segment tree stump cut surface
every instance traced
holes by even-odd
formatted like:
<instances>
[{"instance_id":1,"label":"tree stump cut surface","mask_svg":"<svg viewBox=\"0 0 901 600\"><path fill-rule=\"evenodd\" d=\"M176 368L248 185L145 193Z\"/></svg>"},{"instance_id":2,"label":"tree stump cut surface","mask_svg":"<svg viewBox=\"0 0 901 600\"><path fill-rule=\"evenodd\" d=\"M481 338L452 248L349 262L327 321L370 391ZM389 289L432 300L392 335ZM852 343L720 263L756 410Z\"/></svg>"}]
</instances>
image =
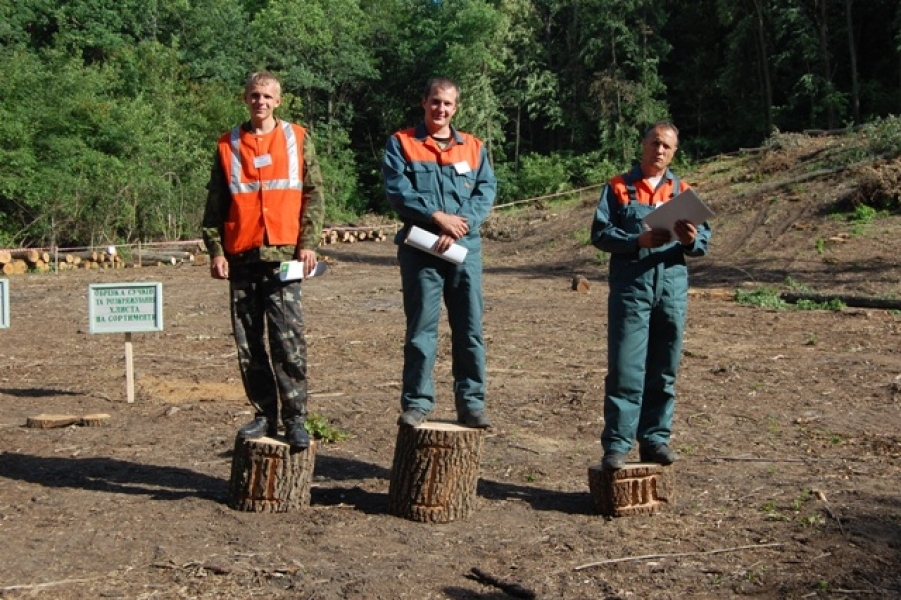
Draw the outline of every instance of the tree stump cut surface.
<instances>
[{"instance_id":1,"label":"tree stump cut surface","mask_svg":"<svg viewBox=\"0 0 901 600\"><path fill-rule=\"evenodd\" d=\"M588 471L590 493L596 509L603 515L616 517L656 513L664 506L674 502L674 476L672 467L665 467L652 463L632 463L617 471L604 470L600 464L591 466Z\"/></svg>"},{"instance_id":2,"label":"tree stump cut surface","mask_svg":"<svg viewBox=\"0 0 901 600\"><path fill-rule=\"evenodd\" d=\"M302 510L310 504L310 491L315 460L316 445L313 441L307 450L299 452L291 450L288 444L278 439L267 437L251 440L246 439L236 435L229 488L228 505L235 510L276 513Z\"/></svg>"},{"instance_id":3,"label":"tree stump cut surface","mask_svg":"<svg viewBox=\"0 0 901 600\"><path fill-rule=\"evenodd\" d=\"M389 513L418 522L444 523L467 518L474 510L484 430L465 427L450 423L428 422L417 427L399 426L389 488Z\"/></svg>"}]
</instances>

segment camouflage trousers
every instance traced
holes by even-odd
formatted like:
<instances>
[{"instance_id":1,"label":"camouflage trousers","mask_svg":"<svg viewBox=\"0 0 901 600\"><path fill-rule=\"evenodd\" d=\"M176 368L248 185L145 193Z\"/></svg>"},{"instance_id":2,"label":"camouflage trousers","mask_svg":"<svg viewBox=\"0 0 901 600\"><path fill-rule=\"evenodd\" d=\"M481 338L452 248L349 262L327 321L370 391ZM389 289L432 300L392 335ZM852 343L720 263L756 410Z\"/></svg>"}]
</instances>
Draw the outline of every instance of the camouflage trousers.
<instances>
[{"instance_id":1,"label":"camouflage trousers","mask_svg":"<svg viewBox=\"0 0 901 600\"><path fill-rule=\"evenodd\" d=\"M283 422L299 417L303 419L307 413L307 353L301 302L301 280L285 282L279 281L279 263L252 263L232 266L230 276L231 314L240 370L246 394L259 415L264 415L275 424L280 413Z\"/></svg>"}]
</instances>

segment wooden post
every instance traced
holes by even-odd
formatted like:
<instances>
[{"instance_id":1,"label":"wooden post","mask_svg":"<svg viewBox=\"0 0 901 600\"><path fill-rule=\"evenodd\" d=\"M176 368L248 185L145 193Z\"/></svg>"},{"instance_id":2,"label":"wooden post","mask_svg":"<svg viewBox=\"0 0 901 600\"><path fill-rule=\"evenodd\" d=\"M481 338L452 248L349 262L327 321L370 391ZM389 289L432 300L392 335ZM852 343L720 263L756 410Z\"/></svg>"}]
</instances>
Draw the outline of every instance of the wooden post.
<instances>
[{"instance_id":1,"label":"wooden post","mask_svg":"<svg viewBox=\"0 0 901 600\"><path fill-rule=\"evenodd\" d=\"M315 441L304 451L292 451L289 445L280 439L266 437L248 440L239 435L235 440L228 499L228 505L233 509L246 511L276 513L300 510L310 505L310 491L316 451Z\"/></svg>"},{"instance_id":2,"label":"wooden post","mask_svg":"<svg viewBox=\"0 0 901 600\"><path fill-rule=\"evenodd\" d=\"M127 401L129 403L133 403L135 398L133 355L132 332L125 332L125 351L126 373Z\"/></svg>"},{"instance_id":3,"label":"wooden post","mask_svg":"<svg viewBox=\"0 0 901 600\"><path fill-rule=\"evenodd\" d=\"M399 426L389 488L389 513L418 522L444 523L468 517L474 508L484 430L470 428L451 423L439 422L427 422L417 427Z\"/></svg>"},{"instance_id":4,"label":"wooden post","mask_svg":"<svg viewBox=\"0 0 901 600\"><path fill-rule=\"evenodd\" d=\"M588 471L590 493L596 509L603 515L616 517L655 513L663 506L674 502L674 481L673 468L653 463L629 463L624 468L614 471L606 470L599 464L591 466Z\"/></svg>"}]
</instances>

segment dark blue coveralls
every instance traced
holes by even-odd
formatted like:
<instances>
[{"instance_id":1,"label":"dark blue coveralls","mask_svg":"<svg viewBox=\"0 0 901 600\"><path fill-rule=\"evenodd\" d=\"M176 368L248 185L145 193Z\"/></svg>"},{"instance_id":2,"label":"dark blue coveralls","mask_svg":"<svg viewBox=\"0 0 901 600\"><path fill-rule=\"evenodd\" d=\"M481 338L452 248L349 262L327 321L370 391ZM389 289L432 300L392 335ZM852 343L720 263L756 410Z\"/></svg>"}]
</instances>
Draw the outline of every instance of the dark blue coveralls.
<instances>
[{"instance_id":1,"label":"dark blue coveralls","mask_svg":"<svg viewBox=\"0 0 901 600\"><path fill-rule=\"evenodd\" d=\"M609 266L608 327L608 373L606 377L604 410L605 424L601 439L604 451L627 454L636 440L642 448L669 443L675 404L675 383L679 366L688 299L688 272L684 256L704 256L712 232L707 222L697 226L697 236L692 246L686 247L677 240L661 247L650 249L638 247L638 238L644 229L641 219L656 207L686 188L669 169L654 190L643 177L640 167L636 168L611 180L603 189L593 221L591 239L594 246L611 254Z\"/></svg>"},{"instance_id":2,"label":"dark blue coveralls","mask_svg":"<svg viewBox=\"0 0 901 600\"><path fill-rule=\"evenodd\" d=\"M418 409L427 414L435 407L435 389L432 371L436 360L439 320L443 298L452 335L452 367L455 405L458 415L484 410L486 390L486 363L482 324L483 300L480 226L486 218L495 199L497 183L485 149L478 139L452 128L453 143L443 149L429 136L424 125L395 133L387 142L383 170L387 198L405 224L396 239L402 281L406 326L401 401L402 410ZM469 233L456 242L468 250L464 263L457 265L402 243L412 225L438 233L430 217L437 211L466 217Z\"/></svg>"}]
</instances>

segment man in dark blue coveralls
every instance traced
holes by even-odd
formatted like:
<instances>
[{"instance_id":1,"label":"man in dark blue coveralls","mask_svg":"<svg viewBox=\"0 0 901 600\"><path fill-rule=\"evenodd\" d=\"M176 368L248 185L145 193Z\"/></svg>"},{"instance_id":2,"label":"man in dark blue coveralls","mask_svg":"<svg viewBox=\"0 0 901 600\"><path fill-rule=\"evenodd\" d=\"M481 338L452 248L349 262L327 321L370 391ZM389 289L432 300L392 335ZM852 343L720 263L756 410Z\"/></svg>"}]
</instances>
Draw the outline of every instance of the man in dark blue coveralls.
<instances>
[{"instance_id":1,"label":"man in dark blue coveralls","mask_svg":"<svg viewBox=\"0 0 901 600\"><path fill-rule=\"evenodd\" d=\"M605 383L604 428L601 438L604 453L602 467L609 470L622 469L634 441L638 441L641 461L669 465L678 458L669 445L675 404L675 383L679 366L688 299L688 271L684 256L702 256L706 253L711 231L707 223L696 225L682 219L674 225L675 240L668 229L646 229L641 220L656 207L688 188L668 168L677 149L679 131L670 122L657 122L643 135L641 163L628 172L613 178L603 189L593 222L591 239L594 246L611 254L609 266L608 329L608 372Z\"/></svg>"},{"instance_id":2,"label":"man in dark blue coveralls","mask_svg":"<svg viewBox=\"0 0 901 600\"><path fill-rule=\"evenodd\" d=\"M445 77L429 80L422 96L424 119L418 126L394 133L388 140L382 169L388 200L405 224L396 238L402 282L406 326L401 401L402 413L397 423L414 427L422 424L435 405L435 387L432 373L436 359L439 321L443 297L452 336L452 369L457 422L470 427L486 428L491 425L485 413L486 376L485 347L482 330L483 301L480 227L487 216L495 199L497 183L485 149L480 140L453 127L451 121L458 107L459 86ZM462 246L468 251L462 264L456 264L405 244L404 240L413 225L438 235L433 251L443 255L454 243Z\"/></svg>"}]
</instances>

